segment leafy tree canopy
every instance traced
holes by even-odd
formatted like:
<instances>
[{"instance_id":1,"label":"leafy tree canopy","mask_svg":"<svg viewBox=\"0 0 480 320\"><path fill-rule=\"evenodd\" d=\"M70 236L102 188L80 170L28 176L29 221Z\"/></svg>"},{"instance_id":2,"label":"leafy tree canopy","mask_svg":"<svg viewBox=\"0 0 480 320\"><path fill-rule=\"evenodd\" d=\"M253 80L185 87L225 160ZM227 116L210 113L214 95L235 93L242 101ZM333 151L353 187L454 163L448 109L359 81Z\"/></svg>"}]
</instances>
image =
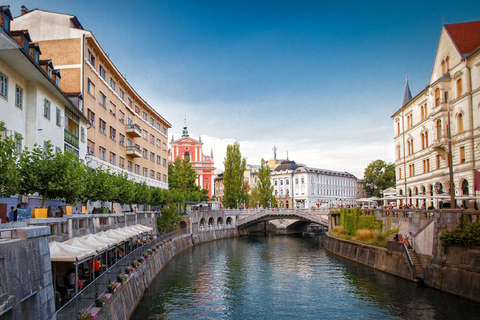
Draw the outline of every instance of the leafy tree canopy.
<instances>
[{"instance_id":1,"label":"leafy tree canopy","mask_svg":"<svg viewBox=\"0 0 480 320\"><path fill-rule=\"evenodd\" d=\"M369 164L366 168L364 172L365 189L369 197L374 196L380 197L382 191L388 188L395 186L396 182L395 177L395 167L393 163L388 164L382 160L376 160Z\"/></svg>"},{"instance_id":2,"label":"leafy tree canopy","mask_svg":"<svg viewBox=\"0 0 480 320\"><path fill-rule=\"evenodd\" d=\"M239 142L235 142L235 143L227 146L227 151L224 163L225 169L223 176L224 186L224 194L223 203L224 207L236 208L240 205L247 203L248 197L248 186L244 181L244 173L246 169L246 159L241 156Z\"/></svg>"}]
</instances>

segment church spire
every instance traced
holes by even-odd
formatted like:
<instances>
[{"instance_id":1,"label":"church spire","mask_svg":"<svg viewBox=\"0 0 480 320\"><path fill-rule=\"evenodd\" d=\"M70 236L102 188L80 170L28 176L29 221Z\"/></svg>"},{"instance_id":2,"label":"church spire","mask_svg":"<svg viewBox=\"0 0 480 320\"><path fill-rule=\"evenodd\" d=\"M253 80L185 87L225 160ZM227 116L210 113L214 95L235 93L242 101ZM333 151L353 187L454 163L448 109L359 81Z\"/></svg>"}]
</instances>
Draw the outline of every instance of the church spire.
<instances>
[{"instance_id":1,"label":"church spire","mask_svg":"<svg viewBox=\"0 0 480 320\"><path fill-rule=\"evenodd\" d=\"M403 97L402 106L403 107L412 99L412 95L409 87L408 80L408 75L406 75L406 84Z\"/></svg>"},{"instance_id":2,"label":"church spire","mask_svg":"<svg viewBox=\"0 0 480 320\"><path fill-rule=\"evenodd\" d=\"M182 137L189 137L187 126L186 121L186 117L185 115L184 121L184 125L182 135Z\"/></svg>"}]
</instances>

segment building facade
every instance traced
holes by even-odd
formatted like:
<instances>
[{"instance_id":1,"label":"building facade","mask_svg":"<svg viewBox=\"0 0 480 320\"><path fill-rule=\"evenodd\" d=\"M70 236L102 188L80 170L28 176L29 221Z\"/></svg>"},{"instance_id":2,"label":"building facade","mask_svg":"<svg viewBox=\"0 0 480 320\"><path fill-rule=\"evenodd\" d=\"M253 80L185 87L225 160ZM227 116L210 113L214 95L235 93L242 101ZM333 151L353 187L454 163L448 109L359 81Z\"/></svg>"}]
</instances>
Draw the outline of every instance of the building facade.
<instances>
[{"instance_id":1,"label":"building facade","mask_svg":"<svg viewBox=\"0 0 480 320\"><path fill-rule=\"evenodd\" d=\"M9 30L11 17L8 7L2 7L1 15L2 29L0 33L0 80L1 84L0 97L0 104L1 120L5 123L4 134L12 135L21 139L16 150L21 153L23 146L31 150L36 145L44 147L49 140L56 151L71 151L84 158L87 151L87 140L86 133L88 122L79 109L59 87L60 81L60 74L49 61L40 61L39 56L40 48L38 44L32 43L28 30L14 31Z\"/></svg>"},{"instance_id":2,"label":"building facade","mask_svg":"<svg viewBox=\"0 0 480 320\"><path fill-rule=\"evenodd\" d=\"M207 156L203 154L203 143L200 136L199 141L189 136L187 127L185 125L181 138L175 140L173 136L170 144L169 157L169 161L172 162L177 158L183 160L188 157L193 168L197 174L197 179L196 184L202 189L207 190L209 199L211 199L214 192L214 177L215 179L214 170L215 172L213 152L211 150L211 155Z\"/></svg>"},{"instance_id":3,"label":"building facade","mask_svg":"<svg viewBox=\"0 0 480 320\"><path fill-rule=\"evenodd\" d=\"M303 165L298 165L293 161L285 161L273 170L271 174L271 178L274 189L274 195L277 199L277 206L285 208L313 208L339 206L356 205L356 177L349 173L308 167Z\"/></svg>"},{"instance_id":4,"label":"building facade","mask_svg":"<svg viewBox=\"0 0 480 320\"><path fill-rule=\"evenodd\" d=\"M472 206L476 205L474 185L475 169L479 170L480 134L480 21L443 25L430 79L424 90L412 98L407 80L401 108L393 114L394 128L396 180L397 196L404 196L406 202L418 206L439 206L441 201L449 200L450 186L450 162L452 171L454 192L458 205Z\"/></svg>"},{"instance_id":5,"label":"building facade","mask_svg":"<svg viewBox=\"0 0 480 320\"><path fill-rule=\"evenodd\" d=\"M78 98L78 107L89 121L86 162L92 168L100 167L107 168L114 172L125 172L131 181L144 182L151 187L168 188L168 129L172 126L139 95L113 63L90 31L84 29L76 17L72 15L49 12L36 9L31 11L23 8L21 16L15 18L11 24L13 30L29 30L32 40L41 46L41 59L51 60L57 69L61 71L62 80L59 87L69 95Z\"/></svg>"}]
</instances>

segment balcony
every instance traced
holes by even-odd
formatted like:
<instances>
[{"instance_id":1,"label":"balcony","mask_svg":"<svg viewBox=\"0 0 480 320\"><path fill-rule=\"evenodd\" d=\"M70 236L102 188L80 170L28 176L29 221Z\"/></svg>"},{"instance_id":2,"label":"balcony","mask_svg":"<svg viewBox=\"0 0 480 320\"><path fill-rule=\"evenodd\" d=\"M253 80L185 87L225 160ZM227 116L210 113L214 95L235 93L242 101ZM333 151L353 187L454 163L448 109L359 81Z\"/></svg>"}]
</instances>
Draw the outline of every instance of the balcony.
<instances>
[{"instance_id":1,"label":"balcony","mask_svg":"<svg viewBox=\"0 0 480 320\"><path fill-rule=\"evenodd\" d=\"M137 124L128 124L126 128L126 133L132 137L140 137L142 136L142 132L140 126Z\"/></svg>"},{"instance_id":2,"label":"balcony","mask_svg":"<svg viewBox=\"0 0 480 320\"><path fill-rule=\"evenodd\" d=\"M126 150L126 154L129 156L136 158L142 157L142 152L140 146L141 145L136 144L133 146L127 146Z\"/></svg>"},{"instance_id":3,"label":"balcony","mask_svg":"<svg viewBox=\"0 0 480 320\"><path fill-rule=\"evenodd\" d=\"M72 145L77 148L79 147L79 138L70 132L68 130L64 129L64 140Z\"/></svg>"}]
</instances>

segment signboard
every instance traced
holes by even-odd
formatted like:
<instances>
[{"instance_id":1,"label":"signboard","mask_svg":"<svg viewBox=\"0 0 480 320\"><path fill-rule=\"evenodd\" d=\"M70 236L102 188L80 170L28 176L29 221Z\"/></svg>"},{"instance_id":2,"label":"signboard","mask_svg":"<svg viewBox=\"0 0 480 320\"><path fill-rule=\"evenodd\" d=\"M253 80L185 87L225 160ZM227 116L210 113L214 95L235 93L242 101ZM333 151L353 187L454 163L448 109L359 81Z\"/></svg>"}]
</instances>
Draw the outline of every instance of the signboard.
<instances>
[{"instance_id":1,"label":"signboard","mask_svg":"<svg viewBox=\"0 0 480 320\"><path fill-rule=\"evenodd\" d=\"M31 219L32 217L31 208L17 208L17 221L21 221L27 219Z\"/></svg>"}]
</instances>

